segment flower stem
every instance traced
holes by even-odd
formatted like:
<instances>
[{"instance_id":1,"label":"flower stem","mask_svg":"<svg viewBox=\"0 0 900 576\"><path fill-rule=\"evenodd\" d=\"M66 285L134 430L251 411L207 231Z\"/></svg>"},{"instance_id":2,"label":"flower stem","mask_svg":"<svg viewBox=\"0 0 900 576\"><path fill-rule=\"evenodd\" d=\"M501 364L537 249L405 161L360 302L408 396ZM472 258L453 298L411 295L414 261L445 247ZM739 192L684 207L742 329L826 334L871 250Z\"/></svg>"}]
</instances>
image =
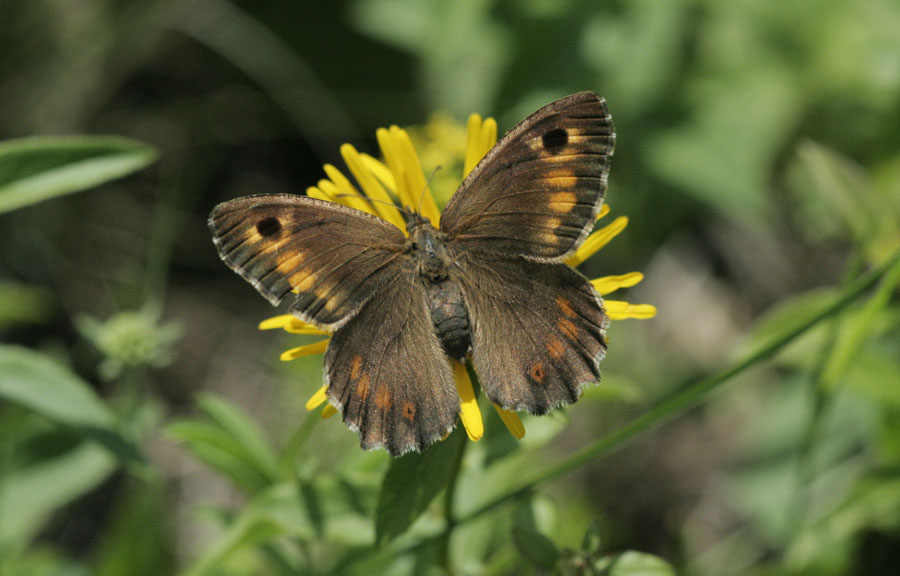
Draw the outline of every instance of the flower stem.
<instances>
[{"instance_id":1,"label":"flower stem","mask_svg":"<svg viewBox=\"0 0 900 576\"><path fill-rule=\"evenodd\" d=\"M786 345L811 328L844 308L859 297L891 271L900 270L900 252L897 252L882 265L855 279L826 307L810 317L797 323L771 339L731 367L717 374L697 381L654 406L627 424L605 435L586 447L558 463L550 466L512 490L491 500L465 515L456 519L456 524L468 522L508 502L526 495L539 486L575 471L587 463L613 452L641 434L657 427L699 405L713 390L745 370L773 356Z\"/></svg>"}]
</instances>

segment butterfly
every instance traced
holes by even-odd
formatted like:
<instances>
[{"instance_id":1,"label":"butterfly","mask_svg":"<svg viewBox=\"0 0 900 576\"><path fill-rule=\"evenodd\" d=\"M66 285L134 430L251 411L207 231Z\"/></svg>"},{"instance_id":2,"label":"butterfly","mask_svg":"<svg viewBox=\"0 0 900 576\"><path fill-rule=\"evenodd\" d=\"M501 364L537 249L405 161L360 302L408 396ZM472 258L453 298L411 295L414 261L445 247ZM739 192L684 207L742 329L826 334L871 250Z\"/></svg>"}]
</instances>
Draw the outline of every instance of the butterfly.
<instances>
[{"instance_id":1,"label":"butterfly","mask_svg":"<svg viewBox=\"0 0 900 576\"><path fill-rule=\"evenodd\" d=\"M208 221L220 258L276 306L294 292L291 314L333 334L324 357L324 375L328 399L358 436L363 449L384 448L393 456L421 450L449 433L455 427L461 407L451 361L470 358L485 396L504 409L540 414L578 399L584 386L599 380L599 362L605 354L607 317L601 297L582 274L562 262L583 243L593 226L604 198L616 133L604 98L584 91L546 105L511 129L467 176L444 209L437 229L426 217L407 210L407 234L381 218L341 205L300 195L254 195L216 205Z\"/></svg>"}]
</instances>

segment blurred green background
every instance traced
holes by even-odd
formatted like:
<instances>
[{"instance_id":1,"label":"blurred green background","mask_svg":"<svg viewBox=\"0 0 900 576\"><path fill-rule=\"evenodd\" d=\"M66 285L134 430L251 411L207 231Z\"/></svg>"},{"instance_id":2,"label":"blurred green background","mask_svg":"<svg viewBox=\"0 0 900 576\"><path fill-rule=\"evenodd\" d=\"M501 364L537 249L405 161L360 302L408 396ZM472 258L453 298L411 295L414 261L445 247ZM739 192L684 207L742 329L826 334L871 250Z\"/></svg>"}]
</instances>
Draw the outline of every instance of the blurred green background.
<instances>
[{"instance_id":1,"label":"blurred green background","mask_svg":"<svg viewBox=\"0 0 900 576\"><path fill-rule=\"evenodd\" d=\"M601 458L443 532L444 524L513 489L522 478L572 454L703 376L720 371L795 321L823 309L844 286L900 249L900 5L894 0L457 1L367 0L332 2L94 1L33 0L0 5L0 233L0 575L155 574L880 574L900 567L900 316L894 272L872 291L707 397L703 405ZM608 100L619 134L607 198L614 214L630 218L629 229L582 268L591 277L641 270L647 278L618 299L657 305L655 320L615 322L602 382L573 407L542 418L525 417L526 438L514 442L485 402L486 437L460 454L460 433L403 466L358 448L355 434L303 407L321 383L321 357L280 364L279 352L308 340L255 329L274 310L217 258L205 221L215 203L253 193L301 193L322 177L322 163L341 165L340 143L377 155L376 127L423 125L438 111L463 122L472 111L497 117L501 132L554 98L582 90L595 90ZM438 496L452 477L451 503ZM428 471L411 483L403 470Z\"/></svg>"}]
</instances>

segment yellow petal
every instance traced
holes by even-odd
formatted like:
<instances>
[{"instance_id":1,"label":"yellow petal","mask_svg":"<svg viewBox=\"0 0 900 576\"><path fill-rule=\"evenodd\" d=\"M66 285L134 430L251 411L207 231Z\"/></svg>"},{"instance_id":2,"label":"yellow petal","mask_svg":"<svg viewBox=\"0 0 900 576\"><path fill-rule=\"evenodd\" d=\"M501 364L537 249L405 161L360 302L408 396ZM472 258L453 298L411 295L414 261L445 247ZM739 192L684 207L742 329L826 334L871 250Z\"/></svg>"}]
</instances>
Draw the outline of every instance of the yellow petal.
<instances>
[{"instance_id":1,"label":"yellow petal","mask_svg":"<svg viewBox=\"0 0 900 576\"><path fill-rule=\"evenodd\" d=\"M373 207L379 216L405 232L405 222L400 212L394 204L392 199L373 173L366 168L361 156L351 144L343 144L340 151L350 171L359 184L366 196L374 200Z\"/></svg>"},{"instance_id":2,"label":"yellow petal","mask_svg":"<svg viewBox=\"0 0 900 576\"><path fill-rule=\"evenodd\" d=\"M330 333L315 327L314 325L307 324L298 319L294 319L297 321L284 327L285 331L292 334L307 335L329 335Z\"/></svg>"},{"instance_id":3,"label":"yellow petal","mask_svg":"<svg viewBox=\"0 0 900 576\"><path fill-rule=\"evenodd\" d=\"M641 282L643 278L643 274L635 272L622 275L601 277L590 282L601 296L611 293L618 289L633 286Z\"/></svg>"},{"instance_id":4,"label":"yellow petal","mask_svg":"<svg viewBox=\"0 0 900 576\"><path fill-rule=\"evenodd\" d=\"M374 208L365 198L337 168L330 164L327 164L323 166L326 174L337 189L337 193L334 194L336 201L350 207L370 214L377 215Z\"/></svg>"},{"instance_id":5,"label":"yellow petal","mask_svg":"<svg viewBox=\"0 0 900 576\"><path fill-rule=\"evenodd\" d=\"M608 225L591 234L573 256L569 257L565 262L570 266L575 267L579 265L607 244L620 233L624 230L628 223L628 218L625 216L620 216Z\"/></svg>"},{"instance_id":6,"label":"yellow petal","mask_svg":"<svg viewBox=\"0 0 900 576\"><path fill-rule=\"evenodd\" d=\"M282 353L280 359L283 361L287 361L302 357L323 353L327 348L330 339L326 339L315 343L302 346L288 350Z\"/></svg>"},{"instance_id":7,"label":"yellow petal","mask_svg":"<svg viewBox=\"0 0 900 576\"><path fill-rule=\"evenodd\" d=\"M307 411L311 411L317 408L327 401L327 386L322 386L310 397L305 406Z\"/></svg>"},{"instance_id":8,"label":"yellow petal","mask_svg":"<svg viewBox=\"0 0 900 576\"><path fill-rule=\"evenodd\" d=\"M282 329L292 334L315 335L327 335L329 333L304 322L292 315L282 315L266 319L259 323L258 328L260 330Z\"/></svg>"},{"instance_id":9,"label":"yellow petal","mask_svg":"<svg viewBox=\"0 0 900 576\"><path fill-rule=\"evenodd\" d=\"M376 130L376 136L386 165L389 169L396 185L396 193L400 201L401 207L406 208L412 207L416 200L412 199L411 194L402 175L403 167L399 146L392 130L383 128Z\"/></svg>"},{"instance_id":10,"label":"yellow petal","mask_svg":"<svg viewBox=\"0 0 900 576\"><path fill-rule=\"evenodd\" d=\"M321 179L317 184L318 189L333 202L338 203L343 205L347 205L347 201L345 198L338 196L341 192L335 184L331 180L325 179Z\"/></svg>"},{"instance_id":11,"label":"yellow petal","mask_svg":"<svg viewBox=\"0 0 900 576\"><path fill-rule=\"evenodd\" d=\"M463 179L467 176L483 156L480 153L480 138L482 122L482 117L478 114L472 114L468 117L466 136L467 138L464 164Z\"/></svg>"},{"instance_id":12,"label":"yellow petal","mask_svg":"<svg viewBox=\"0 0 900 576\"><path fill-rule=\"evenodd\" d=\"M619 320L631 318L638 319L647 319L652 318L656 315L657 311L656 307L648 304L632 304L622 301L604 300L604 305L610 319L615 320Z\"/></svg>"},{"instance_id":13,"label":"yellow petal","mask_svg":"<svg viewBox=\"0 0 900 576\"><path fill-rule=\"evenodd\" d=\"M512 435L517 439L522 439L525 435L525 429L523 424L517 413L505 409L496 404L493 404L494 407L504 424Z\"/></svg>"},{"instance_id":14,"label":"yellow petal","mask_svg":"<svg viewBox=\"0 0 900 576\"><path fill-rule=\"evenodd\" d=\"M281 315L269 318L264 320L259 323L258 328L260 330L282 329L283 328L295 320L294 316L288 314L286 315Z\"/></svg>"},{"instance_id":15,"label":"yellow petal","mask_svg":"<svg viewBox=\"0 0 900 576\"><path fill-rule=\"evenodd\" d=\"M497 124L495 119L491 117L487 117L481 127L481 157L483 158L497 142Z\"/></svg>"},{"instance_id":16,"label":"yellow petal","mask_svg":"<svg viewBox=\"0 0 900 576\"><path fill-rule=\"evenodd\" d=\"M439 220L440 213L428 187L427 181L419 158L408 132L392 125L392 132L397 140L402 162L409 185L409 190L417 204L421 203L420 213L431 221L437 228ZM420 209L417 205L413 204L414 209Z\"/></svg>"},{"instance_id":17,"label":"yellow petal","mask_svg":"<svg viewBox=\"0 0 900 576\"><path fill-rule=\"evenodd\" d=\"M610 211L610 206L607 204L603 204L600 209L596 218L596 220L598 220L603 217L607 215Z\"/></svg>"},{"instance_id":18,"label":"yellow petal","mask_svg":"<svg viewBox=\"0 0 900 576\"><path fill-rule=\"evenodd\" d=\"M367 154L361 153L360 159L367 170L372 173L391 194L397 196L397 185L392 173L386 164Z\"/></svg>"},{"instance_id":19,"label":"yellow petal","mask_svg":"<svg viewBox=\"0 0 900 576\"><path fill-rule=\"evenodd\" d=\"M496 122L493 118L489 118L482 120L481 116L477 114L471 114L468 120L467 127L467 137L463 177L466 177L477 164L487 153L496 142L497 132L497 127Z\"/></svg>"},{"instance_id":20,"label":"yellow petal","mask_svg":"<svg viewBox=\"0 0 900 576\"><path fill-rule=\"evenodd\" d=\"M461 405L460 416L469 439L473 441L477 441L481 439L484 432L482 416L478 406L473 387L466 368L464 364L454 360L452 361L457 389L461 400Z\"/></svg>"},{"instance_id":21,"label":"yellow petal","mask_svg":"<svg viewBox=\"0 0 900 576\"><path fill-rule=\"evenodd\" d=\"M321 416L322 419L327 419L333 416L338 412L336 408L328 403L322 411Z\"/></svg>"},{"instance_id":22,"label":"yellow petal","mask_svg":"<svg viewBox=\"0 0 900 576\"><path fill-rule=\"evenodd\" d=\"M316 186L312 186L308 188L306 192L309 197L327 201L334 202L335 200L332 196Z\"/></svg>"},{"instance_id":23,"label":"yellow petal","mask_svg":"<svg viewBox=\"0 0 900 576\"><path fill-rule=\"evenodd\" d=\"M429 219L434 226L438 227L440 214L436 204L427 187L427 183L418 156L407 132L396 126L391 126L390 129L378 129L376 135L384 156L385 162L392 172L398 188L397 193L403 206L418 210L421 214Z\"/></svg>"}]
</instances>

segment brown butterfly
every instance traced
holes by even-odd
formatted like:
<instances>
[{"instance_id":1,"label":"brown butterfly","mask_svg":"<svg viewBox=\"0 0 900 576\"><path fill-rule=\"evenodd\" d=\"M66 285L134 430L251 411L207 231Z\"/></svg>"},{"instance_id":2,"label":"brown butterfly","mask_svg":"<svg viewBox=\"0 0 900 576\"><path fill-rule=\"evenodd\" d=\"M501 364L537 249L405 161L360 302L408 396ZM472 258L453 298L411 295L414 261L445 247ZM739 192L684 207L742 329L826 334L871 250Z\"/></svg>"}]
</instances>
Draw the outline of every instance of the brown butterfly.
<instances>
[{"instance_id":1,"label":"brown butterfly","mask_svg":"<svg viewBox=\"0 0 900 576\"><path fill-rule=\"evenodd\" d=\"M290 311L304 321L334 333L325 355L325 379L328 397L366 449L384 447L393 456L423 449L453 430L461 407L450 360L470 357L485 395L502 408L539 414L578 399L584 386L599 379L598 363L605 354L607 317L600 297L584 276L562 262L583 243L594 223L604 197L616 133L604 99L585 91L544 106L509 131L469 174L445 208L438 230L424 217L409 211L406 234L385 220L341 205L299 195L255 195L222 203L213 210L208 222L221 259L275 305L296 291Z\"/></svg>"}]
</instances>

